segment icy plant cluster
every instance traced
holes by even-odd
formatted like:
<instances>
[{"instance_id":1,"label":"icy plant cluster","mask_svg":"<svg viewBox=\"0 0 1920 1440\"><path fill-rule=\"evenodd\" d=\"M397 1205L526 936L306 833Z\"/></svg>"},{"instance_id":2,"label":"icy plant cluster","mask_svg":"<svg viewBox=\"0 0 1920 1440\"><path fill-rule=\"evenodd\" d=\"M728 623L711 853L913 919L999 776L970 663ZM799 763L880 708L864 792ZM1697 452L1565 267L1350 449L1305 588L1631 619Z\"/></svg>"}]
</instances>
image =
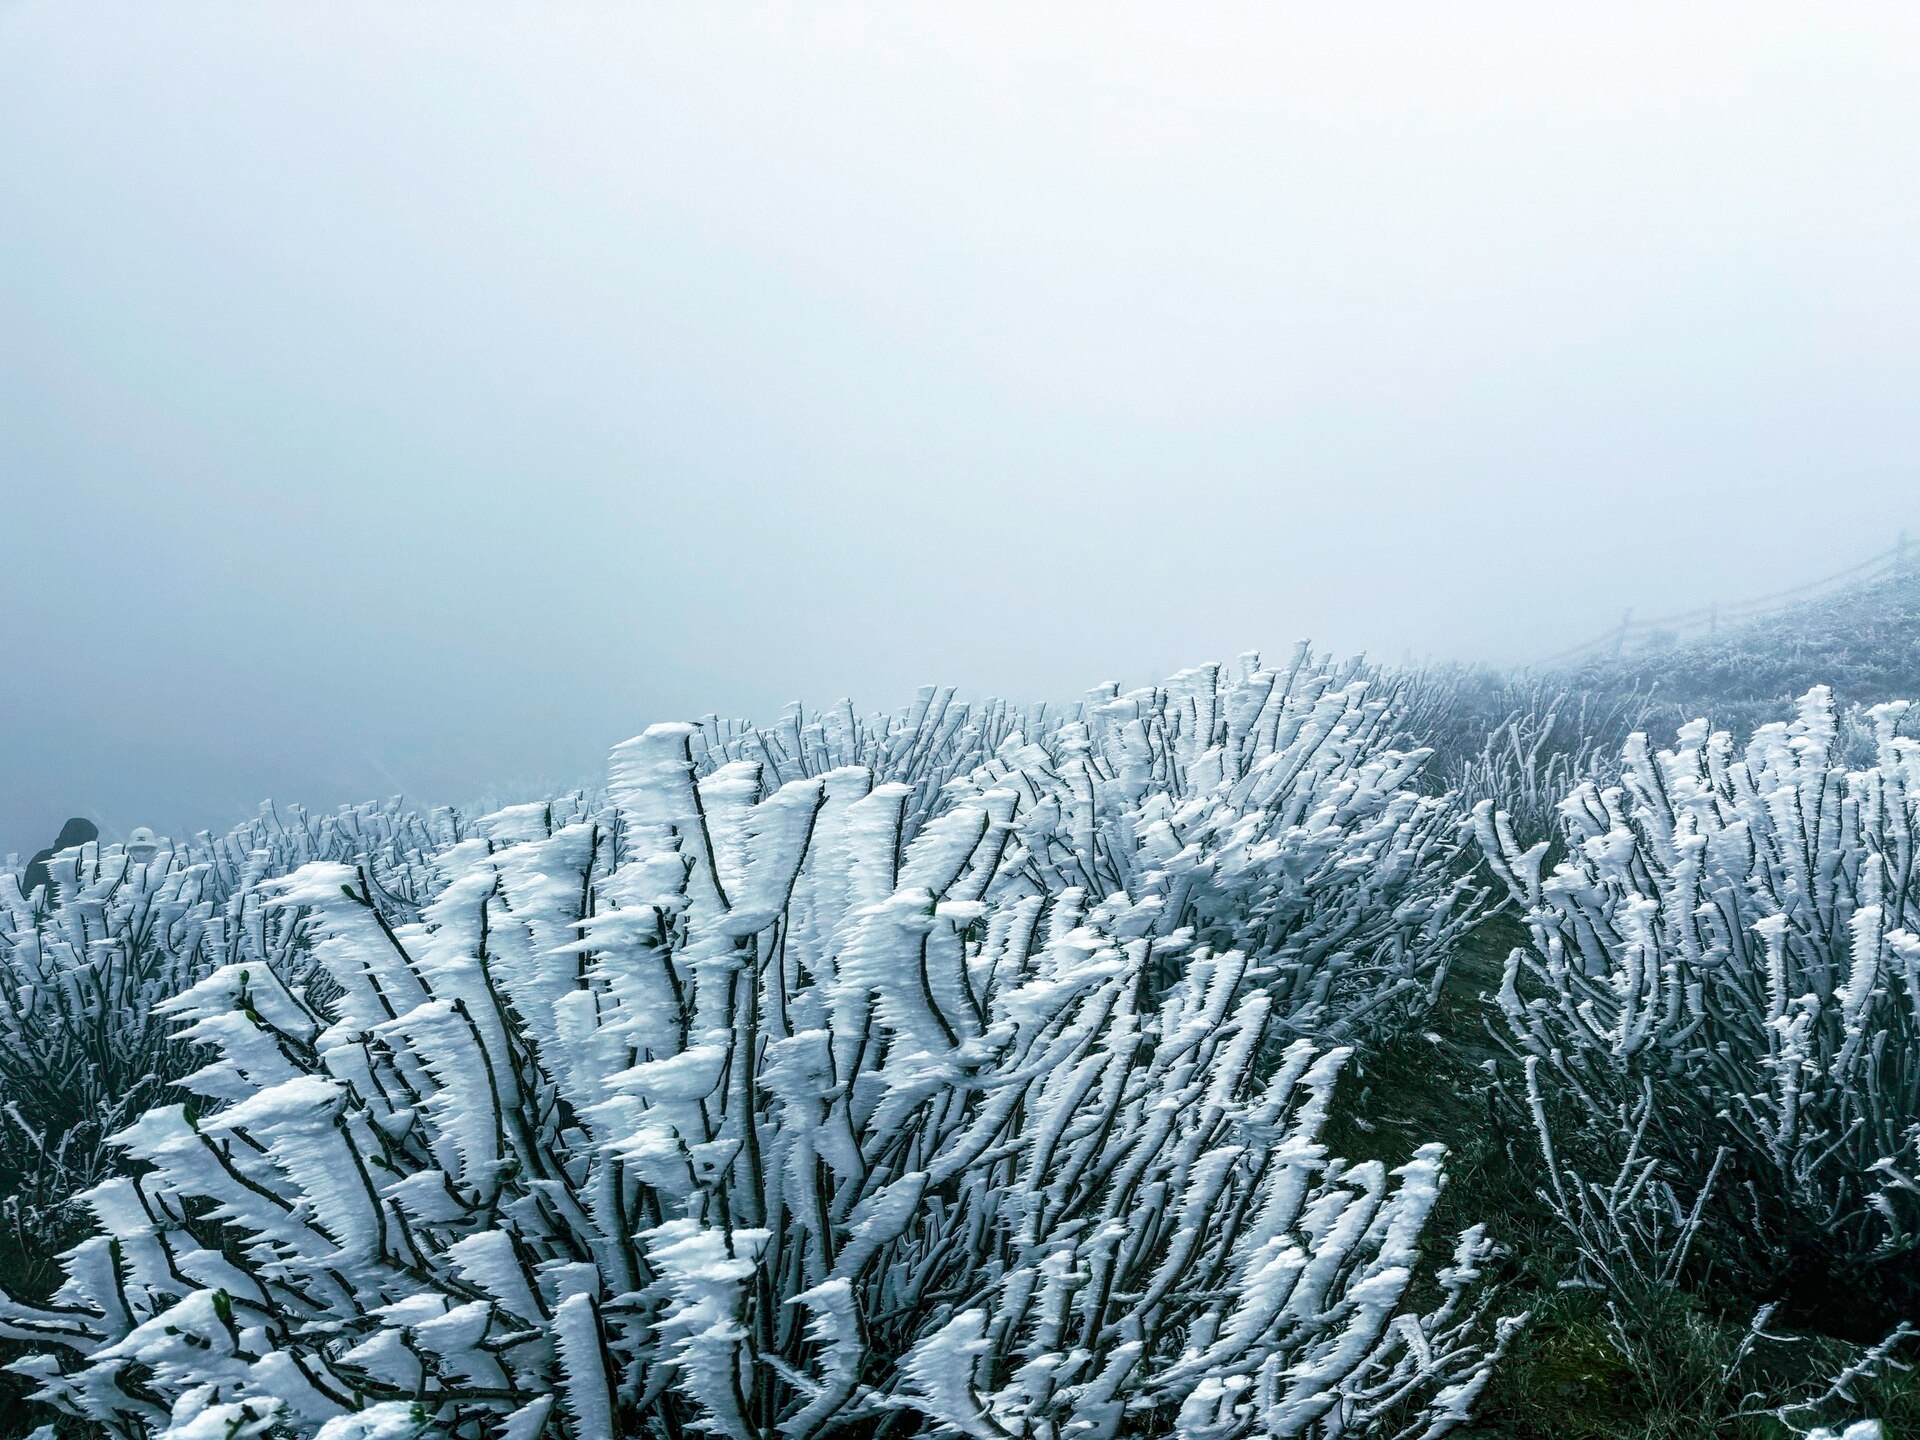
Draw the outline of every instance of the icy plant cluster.
<instances>
[{"instance_id":1,"label":"icy plant cluster","mask_svg":"<svg viewBox=\"0 0 1920 1440\"><path fill-rule=\"evenodd\" d=\"M1619 740L1631 731L1624 719L1638 708L1631 699L1605 708L1588 698L1562 694L1537 696L1535 704L1516 709L1488 732L1479 750L1452 766L1443 778L1463 810L1487 801L1503 814L1513 834L1526 844L1553 837L1558 832L1558 804L1583 782L1604 783L1612 779ZM1611 746L1599 738L1612 733Z\"/></svg>"},{"instance_id":2,"label":"icy plant cluster","mask_svg":"<svg viewBox=\"0 0 1920 1440\"><path fill-rule=\"evenodd\" d=\"M1282 669L1265 670L1248 654L1231 673L1212 665L1180 673L1163 686L1123 693L1108 685L1069 710L956 705L950 691L924 690L910 711L862 723L845 707L808 725L796 710L771 731L709 722L692 732L693 753L702 770L737 759L758 762L771 785L851 764L911 788L903 809L906 834L941 809L948 785L1013 791L1021 878L1037 893L1123 894L1155 907L1157 934L1189 927L1201 943L1248 952L1286 1033L1362 1043L1383 1038L1432 1003L1454 942L1479 918L1481 897L1458 874L1456 825L1448 799L1416 792L1427 750L1399 747L1405 732L1394 691L1353 666L1317 661L1303 644Z\"/></svg>"},{"instance_id":3,"label":"icy plant cluster","mask_svg":"<svg viewBox=\"0 0 1920 1440\"><path fill-rule=\"evenodd\" d=\"M1469 1229L1422 1275L1442 1155L1426 1146L1397 1169L1333 1159L1319 1137L1347 1047L1304 1036L1368 1032L1418 1008L1474 898L1451 874L1444 813L1409 787L1421 757L1392 750L1385 704L1302 665L1272 673L1247 662L1231 679L1211 669L1053 717L957 708L936 693L896 720L860 726L844 713L767 732L717 725L657 727L615 751L609 805L590 815L508 812L436 854L428 903L399 913L343 864L318 862L254 892L296 923L330 989L292 983L271 956L223 964L165 1007L211 1059L183 1082L189 1101L151 1107L118 1137L134 1167L87 1192L100 1232L65 1256L66 1282L49 1305L5 1304L4 1330L41 1347L21 1367L66 1411L131 1434L517 1437L877 1435L1439 1436L1464 1419L1512 1325L1488 1315L1485 1237Z\"/></svg>"},{"instance_id":4,"label":"icy plant cluster","mask_svg":"<svg viewBox=\"0 0 1920 1440\"><path fill-rule=\"evenodd\" d=\"M1901 736L1905 702L1874 707L1870 763L1850 769L1840 751L1841 729L1830 694L1818 688L1801 699L1796 720L1762 726L1742 749L1700 721L1683 727L1673 749L1652 753L1643 735L1627 743L1619 785L1581 785L1559 808L1567 859L1543 876L1544 843L1522 848L1505 819L1483 803L1473 817L1487 855L1523 911L1530 943L1511 952L1498 1001L1509 1040L1526 1062L1530 1104L1551 1156L1550 1126L1560 1127L1563 1147L1624 1156L1618 1180L1560 1197L1593 1235L1635 1227L1650 1270L1672 1264L1700 1227L1699 1195L1711 1189L1728 1247L1742 1243L1757 1265L1808 1252L1842 1263L1872 1263L1913 1249L1920 1236L1920 743Z\"/></svg>"},{"instance_id":5,"label":"icy plant cluster","mask_svg":"<svg viewBox=\"0 0 1920 1440\"><path fill-rule=\"evenodd\" d=\"M1630 688L1605 693L1570 689L1547 680L1518 680L1489 671L1444 665L1419 671L1403 680L1404 698L1396 707L1401 732L1434 752L1426 771L1428 787L1450 793L1463 811L1489 799L1524 845L1554 835L1558 830L1557 806L1581 781L1612 782L1619 752L1628 735L1646 726L1651 709L1650 696Z\"/></svg>"},{"instance_id":6,"label":"icy plant cluster","mask_svg":"<svg viewBox=\"0 0 1920 1440\"><path fill-rule=\"evenodd\" d=\"M162 1097L167 1084L192 1067L191 1055L159 1008L222 963L246 963L296 975L295 925L261 903L260 882L319 858L342 860L396 912L418 905L431 888L424 858L458 833L450 814L423 817L390 805L353 807L324 817L267 812L227 835L160 847L146 856L92 843L60 853L50 864L51 884L23 896L17 874L0 873L0 1240L19 1260L0 1271L10 1283L35 1283L34 1264L50 1264L70 1197L107 1173L113 1160L105 1138Z\"/></svg>"}]
</instances>

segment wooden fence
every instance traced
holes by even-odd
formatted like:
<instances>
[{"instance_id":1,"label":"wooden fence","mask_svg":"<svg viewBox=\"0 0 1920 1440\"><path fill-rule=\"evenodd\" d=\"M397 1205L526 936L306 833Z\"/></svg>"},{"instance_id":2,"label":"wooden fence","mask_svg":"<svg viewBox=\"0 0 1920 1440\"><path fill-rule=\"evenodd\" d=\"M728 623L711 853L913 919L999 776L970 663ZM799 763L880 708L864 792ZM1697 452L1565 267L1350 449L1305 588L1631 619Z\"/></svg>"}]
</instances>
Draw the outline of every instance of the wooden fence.
<instances>
[{"instance_id":1,"label":"wooden fence","mask_svg":"<svg viewBox=\"0 0 1920 1440\"><path fill-rule=\"evenodd\" d=\"M1544 668L1591 656L1623 654L1635 640L1657 636L1672 641L1716 633L1721 626L1762 618L1838 590L1867 583L1905 570L1920 558L1920 546L1910 545L1904 529L1891 548L1842 570L1796 586L1730 604L1712 603L1692 610L1647 618L1637 618L1629 608L1619 623L1602 634L1537 661L1529 668Z\"/></svg>"}]
</instances>

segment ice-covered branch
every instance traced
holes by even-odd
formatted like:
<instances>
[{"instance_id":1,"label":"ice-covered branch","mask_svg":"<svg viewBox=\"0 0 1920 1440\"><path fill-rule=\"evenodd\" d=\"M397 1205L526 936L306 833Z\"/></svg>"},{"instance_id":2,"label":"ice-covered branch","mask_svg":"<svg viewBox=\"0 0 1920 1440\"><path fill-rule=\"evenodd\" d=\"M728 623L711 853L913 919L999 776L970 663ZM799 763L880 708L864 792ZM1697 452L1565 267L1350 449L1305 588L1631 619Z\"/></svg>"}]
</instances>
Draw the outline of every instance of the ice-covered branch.
<instances>
[{"instance_id":1,"label":"ice-covered branch","mask_svg":"<svg viewBox=\"0 0 1920 1440\"><path fill-rule=\"evenodd\" d=\"M1488 1315L1487 1240L1476 1227L1417 1285L1443 1157L1427 1145L1398 1168L1338 1161L1319 1139L1346 1046L1420 1009L1475 898L1454 875L1446 815L1408 785L1422 757L1391 749L1386 704L1301 664L1289 672L1205 670L1060 716L964 711L933 693L898 723L862 727L843 715L770 733L717 725L657 727L616 751L608 806L572 817L493 816L431 857L432 891L402 900L329 859L255 886L255 900L302 919L322 986L291 982L284 965L224 962L165 1008L211 1059L118 1136L139 1169L86 1193L100 1233L72 1252L52 1303L0 1307L4 1326L41 1347L25 1366L54 1404L113 1427L182 1437L216 1422L330 1436L402 1424L417 1406L440 1433L493 1437L717 1434L754 1440L930 1430L986 1435L1347 1435L1377 1423L1436 1437L1465 1418L1512 1326Z\"/></svg>"}]
</instances>

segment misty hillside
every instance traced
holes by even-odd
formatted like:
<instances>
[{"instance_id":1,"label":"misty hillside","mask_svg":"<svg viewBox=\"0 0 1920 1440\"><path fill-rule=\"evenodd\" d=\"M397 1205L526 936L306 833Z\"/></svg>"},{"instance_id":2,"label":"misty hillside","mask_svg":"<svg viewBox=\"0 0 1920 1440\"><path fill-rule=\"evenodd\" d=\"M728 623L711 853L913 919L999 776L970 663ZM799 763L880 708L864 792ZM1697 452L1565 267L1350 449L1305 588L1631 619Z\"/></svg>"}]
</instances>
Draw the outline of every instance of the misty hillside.
<instances>
[{"instance_id":1,"label":"misty hillside","mask_svg":"<svg viewBox=\"0 0 1920 1440\"><path fill-rule=\"evenodd\" d=\"M1857 584L1735 624L1684 638L1655 632L1617 654L1584 659L1565 672L1570 684L1599 691L1640 690L1659 707L1745 720L1775 719L1790 713L1792 700L1817 683L1829 685L1846 701L1867 704L1920 693L1920 567L1906 566Z\"/></svg>"},{"instance_id":2,"label":"misty hillside","mask_svg":"<svg viewBox=\"0 0 1920 1440\"><path fill-rule=\"evenodd\" d=\"M1920 1440L1920 550L1920 434L1901 401L1920 387L1920 6L809 5L150 6L0 3L0 1440Z\"/></svg>"},{"instance_id":3,"label":"misty hillside","mask_svg":"<svg viewBox=\"0 0 1920 1440\"><path fill-rule=\"evenodd\" d=\"M659 723L613 749L603 787L477 816L401 805L269 810L223 838L86 840L0 877L0 1434L165 1440L891 1440L961 1435L978 1440L1672 1440L1689 1435L1858 1440L1916 1432L1920 1265L1920 743L1816 690L1746 742L1690 730L1661 755L1624 731L1633 697L1574 697L1452 671L1398 677L1300 647L1271 668L1253 654L1061 707L975 701L929 686L896 712L789 711L777 722Z\"/></svg>"}]
</instances>

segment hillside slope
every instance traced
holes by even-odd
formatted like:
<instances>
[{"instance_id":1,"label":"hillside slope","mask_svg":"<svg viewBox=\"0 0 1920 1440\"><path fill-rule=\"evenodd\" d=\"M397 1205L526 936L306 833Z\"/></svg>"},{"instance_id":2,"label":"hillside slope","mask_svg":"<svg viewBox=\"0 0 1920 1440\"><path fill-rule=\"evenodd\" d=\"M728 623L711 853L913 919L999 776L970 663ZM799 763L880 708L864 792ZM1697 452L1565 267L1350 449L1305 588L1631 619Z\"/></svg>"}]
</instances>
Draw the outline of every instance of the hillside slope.
<instances>
[{"instance_id":1,"label":"hillside slope","mask_svg":"<svg viewBox=\"0 0 1920 1440\"><path fill-rule=\"evenodd\" d=\"M1656 705L1757 720L1815 684L1830 684L1844 700L1866 703L1920 694L1920 566L1832 593L1714 633L1664 645L1648 644L1621 654L1574 664L1561 672L1574 686L1604 690L1636 689L1649 695Z\"/></svg>"}]
</instances>

